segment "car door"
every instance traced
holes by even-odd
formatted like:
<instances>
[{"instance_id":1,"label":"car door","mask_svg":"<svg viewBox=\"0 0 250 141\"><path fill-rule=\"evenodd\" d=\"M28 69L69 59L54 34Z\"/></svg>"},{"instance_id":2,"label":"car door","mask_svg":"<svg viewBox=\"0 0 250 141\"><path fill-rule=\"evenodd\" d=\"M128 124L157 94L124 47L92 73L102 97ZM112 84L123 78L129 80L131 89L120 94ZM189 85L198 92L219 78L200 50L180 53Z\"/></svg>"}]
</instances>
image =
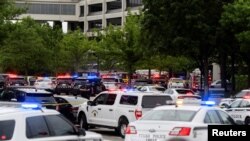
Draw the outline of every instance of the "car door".
<instances>
[{"instance_id":1,"label":"car door","mask_svg":"<svg viewBox=\"0 0 250 141\"><path fill-rule=\"evenodd\" d=\"M249 114L250 106L249 108L250 104L249 101L245 100L242 100L241 104L240 105L239 112L238 110L239 116L239 120L241 121L245 121L246 118Z\"/></svg>"},{"instance_id":2,"label":"car door","mask_svg":"<svg viewBox=\"0 0 250 141\"><path fill-rule=\"evenodd\" d=\"M88 123L96 124L101 125L103 125L103 119L102 121L103 115L102 116L103 112L102 109L106 102L106 100L108 96L108 94L100 94L99 96L94 99L93 104L88 106L88 115L87 117Z\"/></svg>"},{"instance_id":3,"label":"car door","mask_svg":"<svg viewBox=\"0 0 250 141\"><path fill-rule=\"evenodd\" d=\"M242 100L237 100L235 101L230 105L228 109L224 110L227 112L228 112L231 117L236 121L237 120L241 120L242 107L241 109L240 107L240 103L241 105Z\"/></svg>"},{"instance_id":4,"label":"car door","mask_svg":"<svg viewBox=\"0 0 250 141\"><path fill-rule=\"evenodd\" d=\"M63 98L59 97L55 97L56 101L59 105L58 107L58 111L68 119L71 121L74 121L74 117L72 112L71 109L72 105L66 100Z\"/></svg>"},{"instance_id":5,"label":"car door","mask_svg":"<svg viewBox=\"0 0 250 141\"><path fill-rule=\"evenodd\" d=\"M106 101L104 105L103 104L101 108L102 118L102 123L105 125L110 126L114 126L118 123L117 122L115 119L116 106L114 106L117 96L117 94L108 94Z\"/></svg>"}]
</instances>

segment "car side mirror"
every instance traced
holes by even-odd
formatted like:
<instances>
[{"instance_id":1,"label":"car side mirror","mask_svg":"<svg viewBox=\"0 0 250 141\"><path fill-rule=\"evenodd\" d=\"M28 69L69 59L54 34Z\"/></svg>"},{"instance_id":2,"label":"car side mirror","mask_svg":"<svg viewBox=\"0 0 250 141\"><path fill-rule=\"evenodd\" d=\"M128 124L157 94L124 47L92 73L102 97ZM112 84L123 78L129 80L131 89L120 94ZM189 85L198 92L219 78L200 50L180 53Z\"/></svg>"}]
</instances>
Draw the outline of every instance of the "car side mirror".
<instances>
[{"instance_id":1,"label":"car side mirror","mask_svg":"<svg viewBox=\"0 0 250 141\"><path fill-rule=\"evenodd\" d=\"M96 103L93 101L89 101L88 100L87 105L92 106L96 106Z\"/></svg>"},{"instance_id":2,"label":"car side mirror","mask_svg":"<svg viewBox=\"0 0 250 141\"><path fill-rule=\"evenodd\" d=\"M86 134L85 130L83 128L79 128L81 129L78 129L78 136L85 136Z\"/></svg>"}]
</instances>

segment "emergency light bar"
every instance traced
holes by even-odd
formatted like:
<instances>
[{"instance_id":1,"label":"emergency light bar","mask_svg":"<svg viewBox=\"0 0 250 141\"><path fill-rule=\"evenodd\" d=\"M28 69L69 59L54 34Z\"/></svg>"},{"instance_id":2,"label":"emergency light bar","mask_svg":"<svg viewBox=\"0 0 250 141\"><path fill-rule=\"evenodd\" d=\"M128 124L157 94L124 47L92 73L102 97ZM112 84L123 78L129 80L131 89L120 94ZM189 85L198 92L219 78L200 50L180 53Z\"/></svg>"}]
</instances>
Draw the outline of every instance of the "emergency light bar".
<instances>
[{"instance_id":1,"label":"emergency light bar","mask_svg":"<svg viewBox=\"0 0 250 141\"><path fill-rule=\"evenodd\" d=\"M40 110L42 106L40 104L34 103L21 103L7 102L0 102L0 107L10 107L15 108L30 109L39 109Z\"/></svg>"},{"instance_id":2,"label":"emergency light bar","mask_svg":"<svg viewBox=\"0 0 250 141\"><path fill-rule=\"evenodd\" d=\"M195 105L199 106L197 105L208 106L213 106L217 104L213 101L202 101L198 99L178 99L176 102L176 106L189 105Z\"/></svg>"}]
</instances>

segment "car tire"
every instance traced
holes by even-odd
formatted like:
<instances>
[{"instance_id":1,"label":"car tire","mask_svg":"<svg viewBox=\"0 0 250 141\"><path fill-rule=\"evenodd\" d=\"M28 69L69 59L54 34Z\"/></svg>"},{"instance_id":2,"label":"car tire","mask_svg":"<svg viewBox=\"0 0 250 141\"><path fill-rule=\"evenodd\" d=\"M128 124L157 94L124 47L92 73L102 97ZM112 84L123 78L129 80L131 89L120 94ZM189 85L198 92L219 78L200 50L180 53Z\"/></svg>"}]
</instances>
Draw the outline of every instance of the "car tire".
<instances>
[{"instance_id":1,"label":"car tire","mask_svg":"<svg viewBox=\"0 0 250 141\"><path fill-rule=\"evenodd\" d=\"M83 129L88 130L88 125L87 120L85 114L83 114L80 116L79 125L80 123L80 128L85 128Z\"/></svg>"},{"instance_id":2,"label":"car tire","mask_svg":"<svg viewBox=\"0 0 250 141\"><path fill-rule=\"evenodd\" d=\"M247 117L245 120L245 125L250 125L250 117Z\"/></svg>"},{"instance_id":3,"label":"car tire","mask_svg":"<svg viewBox=\"0 0 250 141\"><path fill-rule=\"evenodd\" d=\"M116 127L116 132L123 138L125 138L125 134L126 128L129 122L128 121L125 117L121 118L120 119L118 125L117 129Z\"/></svg>"}]
</instances>

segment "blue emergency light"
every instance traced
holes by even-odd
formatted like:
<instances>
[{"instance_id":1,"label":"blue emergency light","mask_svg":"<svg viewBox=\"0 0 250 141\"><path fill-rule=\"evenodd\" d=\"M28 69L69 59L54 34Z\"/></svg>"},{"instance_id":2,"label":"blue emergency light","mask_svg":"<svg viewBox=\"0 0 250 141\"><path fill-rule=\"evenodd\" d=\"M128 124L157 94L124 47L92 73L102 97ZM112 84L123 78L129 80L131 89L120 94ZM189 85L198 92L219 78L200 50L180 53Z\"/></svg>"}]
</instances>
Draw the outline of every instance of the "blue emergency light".
<instances>
[{"instance_id":1,"label":"blue emergency light","mask_svg":"<svg viewBox=\"0 0 250 141\"><path fill-rule=\"evenodd\" d=\"M23 103L21 106L22 108L27 109L39 109L40 108L39 104L31 103Z\"/></svg>"},{"instance_id":2,"label":"blue emergency light","mask_svg":"<svg viewBox=\"0 0 250 141\"><path fill-rule=\"evenodd\" d=\"M200 104L202 105L209 106L213 106L217 104L213 101L204 101Z\"/></svg>"}]
</instances>

